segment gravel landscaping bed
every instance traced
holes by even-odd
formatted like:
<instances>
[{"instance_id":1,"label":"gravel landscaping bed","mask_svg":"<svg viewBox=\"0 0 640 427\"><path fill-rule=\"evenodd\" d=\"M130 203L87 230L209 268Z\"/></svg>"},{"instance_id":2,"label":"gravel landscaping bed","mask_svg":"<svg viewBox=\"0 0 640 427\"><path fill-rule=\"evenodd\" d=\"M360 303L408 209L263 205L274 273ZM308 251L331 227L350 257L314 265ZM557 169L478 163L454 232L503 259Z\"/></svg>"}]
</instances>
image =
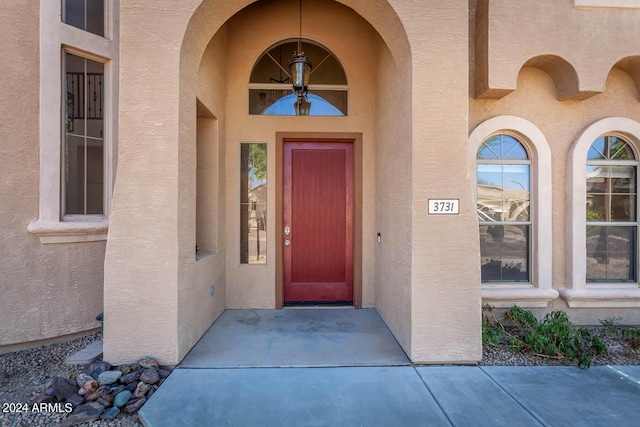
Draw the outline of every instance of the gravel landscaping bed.
<instances>
[{"instance_id":1,"label":"gravel landscaping bed","mask_svg":"<svg viewBox=\"0 0 640 427\"><path fill-rule=\"evenodd\" d=\"M483 349L483 357L479 365L490 366L575 366L577 362L564 358L555 358L540 356L522 352L520 353L515 353L509 350L507 342L507 337L503 336L498 346L486 345ZM591 355L591 366L604 365L640 365L640 348L634 349L630 343L618 337L614 337L606 333L603 328L590 328L591 334L599 337L607 347L608 351L605 355ZM509 333L509 327L505 330Z\"/></svg>"},{"instance_id":2,"label":"gravel landscaping bed","mask_svg":"<svg viewBox=\"0 0 640 427\"><path fill-rule=\"evenodd\" d=\"M0 426L14 427L31 426L46 426L60 423L67 415L62 406L60 412L39 412L33 411L33 403L42 397L54 378L59 377L71 379L83 372L83 366L65 365L64 361L66 357L82 349L91 343L102 338L100 332L67 341L0 355ZM142 426L138 421L137 414L126 414L122 413L114 420L98 420L84 425L121 427L132 426Z\"/></svg>"}]
</instances>

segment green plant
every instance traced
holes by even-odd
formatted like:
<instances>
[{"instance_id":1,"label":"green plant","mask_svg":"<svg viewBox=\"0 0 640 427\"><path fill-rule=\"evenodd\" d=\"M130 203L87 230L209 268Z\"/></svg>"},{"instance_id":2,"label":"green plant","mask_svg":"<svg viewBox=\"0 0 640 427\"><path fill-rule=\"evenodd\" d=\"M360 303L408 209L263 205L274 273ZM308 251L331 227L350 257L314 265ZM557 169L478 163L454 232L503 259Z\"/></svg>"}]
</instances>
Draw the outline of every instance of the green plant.
<instances>
[{"instance_id":1,"label":"green plant","mask_svg":"<svg viewBox=\"0 0 640 427\"><path fill-rule=\"evenodd\" d=\"M513 336L508 339L508 347L511 352L518 353L522 351L524 344L521 340L514 336Z\"/></svg>"},{"instance_id":2,"label":"green plant","mask_svg":"<svg viewBox=\"0 0 640 427\"><path fill-rule=\"evenodd\" d=\"M501 340L502 336L502 328L492 311L495 308L487 304L482 309L483 313L482 318L482 341L483 347L487 345L498 346Z\"/></svg>"},{"instance_id":3,"label":"green plant","mask_svg":"<svg viewBox=\"0 0 640 427\"><path fill-rule=\"evenodd\" d=\"M598 337L593 335L591 343L592 347L596 353L596 354L601 355L606 354L608 351L606 346L602 340Z\"/></svg>"},{"instance_id":4,"label":"green plant","mask_svg":"<svg viewBox=\"0 0 640 427\"><path fill-rule=\"evenodd\" d=\"M591 365L591 353L600 354L606 353L606 346L598 337L592 336L586 328L577 328L570 320L564 311L553 311L545 315L543 319L539 321L531 312L514 305L505 315L506 319L514 323L515 329L513 334L508 341L510 351L528 351L535 355L553 358L567 358L576 362L579 367L586 368ZM640 333L638 337L640 343Z\"/></svg>"},{"instance_id":5,"label":"green plant","mask_svg":"<svg viewBox=\"0 0 640 427\"><path fill-rule=\"evenodd\" d=\"M636 351L640 346L640 329L628 327L625 327L622 331L622 336L624 340L628 342L631 347Z\"/></svg>"},{"instance_id":6,"label":"green plant","mask_svg":"<svg viewBox=\"0 0 640 427\"><path fill-rule=\"evenodd\" d=\"M619 318L608 318L610 319L600 320L601 325L602 324L606 334L619 338L620 338L625 342L630 345L632 349L637 350L640 346L640 329L631 327L622 327L618 324Z\"/></svg>"},{"instance_id":7,"label":"green plant","mask_svg":"<svg viewBox=\"0 0 640 427\"><path fill-rule=\"evenodd\" d=\"M603 327L606 334L616 337L618 337L620 333L620 328L617 322L621 319L619 318L608 318L610 319L601 320L599 321Z\"/></svg>"}]
</instances>

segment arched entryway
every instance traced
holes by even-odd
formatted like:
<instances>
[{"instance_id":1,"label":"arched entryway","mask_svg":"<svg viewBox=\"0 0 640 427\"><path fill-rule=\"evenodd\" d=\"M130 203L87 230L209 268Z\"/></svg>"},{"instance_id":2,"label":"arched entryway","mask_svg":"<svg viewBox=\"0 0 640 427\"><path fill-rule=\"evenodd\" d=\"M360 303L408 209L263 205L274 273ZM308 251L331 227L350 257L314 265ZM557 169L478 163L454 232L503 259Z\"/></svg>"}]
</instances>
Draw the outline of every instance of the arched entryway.
<instances>
[{"instance_id":1,"label":"arched entryway","mask_svg":"<svg viewBox=\"0 0 640 427\"><path fill-rule=\"evenodd\" d=\"M383 153L397 151L397 146L410 145L410 78L398 78L408 71L410 56L402 28L396 19L386 19L382 29L375 28L355 10L360 4L347 5L332 1L304 2L302 35L306 41L329 51L344 70L344 102L340 117L263 117L252 111L252 87L251 72L267 50L296 39L299 15L298 2L284 0L272 2L255 2L232 15L211 37L198 60L197 77L188 77L195 69L189 55L202 45L202 40L192 40L201 19L214 11L205 1L194 16L183 45L181 87L183 101L194 96L215 118L221 131L218 140L219 197L218 238L225 241L222 251L211 258L224 258L224 275L224 294L225 308L274 308L283 306L282 285L286 272L282 271L285 260L281 203L285 187L281 181L286 162L278 147L279 135L311 136L311 140L336 141L336 134L351 136L349 141L355 148L352 164L355 172L352 263L353 290L347 299L359 307L376 307L376 299L396 298L391 286L376 288L376 240L363 238L376 234L376 210L362 207L380 205L380 210L397 209L396 213L384 216L410 222L410 209L376 200L377 163L385 172L395 169L409 175L408 159L391 156L377 157L376 151ZM251 212L243 217L243 189L241 172L244 152L248 152L254 145L266 151L266 172L259 186L264 201L256 211L264 222L252 221ZM389 308L396 312L391 317L391 329L409 328L409 299ZM255 241L263 258L245 261L242 254L251 252ZM400 286L410 286L409 270L391 269L397 278L405 277ZM180 116L191 115L192 103L184 103ZM194 313L186 313L193 325L202 322ZM399 236L397 249L410 257ZM242 243L243 230L249 231L249 243ZM406 132L399 134L393 128L403 123ZM391 50L382 33L395 45L396 51ZM390 101L386 93L404 94ZM194 294L191 304L203 303ZM311 86L321 82L312 76ZM245 199L257 196L255 191ZM381 137L394 133L394 138ZM410 150L402 150L408 157ZM290 57L293 52L282 53ZM217 263L212 259L203 262Z\"/></svg>"},{"instance_id":2,"label":"arched entryway","mask_svg":"<svg viewBox=\"0 0 640 427\"><path fill-rule=\"evenodd\" d=\"M418 336L416 326L430 321L415 308L425 292L422 280L428 270L415 265L427 252L413 230L419 220L420 227L439 227L437 223L421 220L414 191L428 175L415 173L413 165L429 156L415 143L413 133L417 122L438 117L414 113L416 107L430 106L424 97L415 98L413 83L429 62L426 55L443 51L425 49L421 58L414 58L404 26L410 23L414 32L425 27L426 18L412 9L426 7L387 0L304 1L303 36L330 49L342 63L348 79L348 114L341 117L269 117L249 114L247 86L253 64L267 47L298 36L299 2L290 0L256 1L205 0L191 5L145 0L121 6L120 152L105 264L105 357L113 361L134 359L140 354L153 354L166 364L178 363L225 308L275 308L279 233L275 212L278 191L277 172L283 165L277 154L276 139L279 132L359 134L362 151L353 158L361 169L360 218L361 235L353 234L361 246L353 255L360 258L361 306L375 307L406 351L423 361L425 338ZM266 262L257 266L240 262L240 162L243 144L264 144L266 152ZM457 23L466 25L466 17L458 8L443 8ZM467 42L463 37L452 69L462 65ZM465 118L443 126L466 135ZM471 357L464 351L454 352L456 361ZM158 321L154 324L137 322L140 316ZM454 291L448 304L465 293ZM414 90L425 93L430 86L424 84ZM443 360L437 351L432 360ZM413 43L425 45L420 36ZM402 10L405 23L395 11Z\"/></svg>"}]
</instances>

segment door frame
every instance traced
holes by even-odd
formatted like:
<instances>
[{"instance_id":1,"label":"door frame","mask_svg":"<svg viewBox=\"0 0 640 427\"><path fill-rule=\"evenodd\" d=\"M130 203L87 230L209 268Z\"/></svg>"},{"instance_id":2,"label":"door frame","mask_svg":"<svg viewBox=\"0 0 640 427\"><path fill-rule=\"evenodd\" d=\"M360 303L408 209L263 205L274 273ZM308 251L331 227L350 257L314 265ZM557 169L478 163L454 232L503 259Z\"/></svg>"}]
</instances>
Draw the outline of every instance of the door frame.
<instances>
[{"instance_id":1,"label":"door frame","mask_svg":"<svg viewBox=\"0 0 640 427\"><path fill-rule=\"evenodd\" d=\"M283 222L284 186L284 142L344 142L353 144L353 238L353 305L357 308L362 308L362 181L362 133L326 132L276 132L276 139L276 259L275 304L277 309L283 308L284 304L284 239L282 238Z\"/></svg>"}]
</instances>

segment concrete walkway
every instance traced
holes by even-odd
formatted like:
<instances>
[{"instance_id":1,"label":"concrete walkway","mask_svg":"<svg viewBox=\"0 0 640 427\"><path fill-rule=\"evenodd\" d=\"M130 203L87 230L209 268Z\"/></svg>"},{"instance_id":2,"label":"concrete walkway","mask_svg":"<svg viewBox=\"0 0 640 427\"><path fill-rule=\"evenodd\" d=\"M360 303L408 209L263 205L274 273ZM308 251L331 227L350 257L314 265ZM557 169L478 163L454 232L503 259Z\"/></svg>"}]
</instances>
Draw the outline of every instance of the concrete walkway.
<instances>
[{"instance_id":1,"label":"concrete walkway","mask_svg":"<svg viewBox=\"0 0 640 427\"><path fill-rule=\"evenodd\" d=\"M593 367L587 370L570 367L491 367L411 366L375 310L336 309L332 310L266 310L226 311L141 410L139 416L145 426L447 426L640 426L640 366Z\"/></svg>"}]
</instances>

